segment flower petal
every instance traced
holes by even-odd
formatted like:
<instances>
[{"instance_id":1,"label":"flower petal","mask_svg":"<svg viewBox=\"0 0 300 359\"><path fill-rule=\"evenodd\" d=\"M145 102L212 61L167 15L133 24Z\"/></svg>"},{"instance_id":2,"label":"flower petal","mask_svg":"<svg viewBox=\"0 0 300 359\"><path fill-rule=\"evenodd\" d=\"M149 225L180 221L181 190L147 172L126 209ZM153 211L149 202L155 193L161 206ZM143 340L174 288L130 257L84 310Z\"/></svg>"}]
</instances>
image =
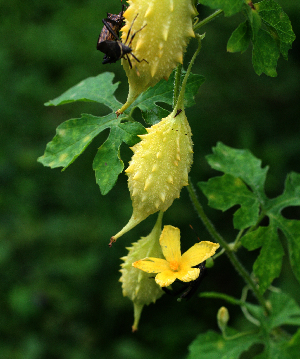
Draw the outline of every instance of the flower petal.
<instances>
[{"instance_id":1,"label":"flower petal","mask_svg":"<svg viewBox=\"0 0 300 359\"><path fill-rule=\"evenodd\" d=\"M189 282L194 280L197 279L200 273L200 269L198 268L190 268L187 270L182 270L176 273L177 274L177 278L181 281L185 282Z\"/></svg>"},{"instance_id":2,"label":"flower petal","mask_svg":"<svg viewBox=\"0 0 300 359\"><path fill-rule=\"evenodd\" d=\"M176 280L177 276L177 272L174 272L170 270L166 270L156 275L155 279L156 283L162 287L166 287L170 285Z\"/></svg>"},{"instance_id":3,"label":"flower petal","mask_svg":"<svg viewBox=\"0 0 300 359\"><path fill-rule=\"evenodd\" d=\"M219 248L219 244L214 243L209 241L200 241L202 242L196 244L189 249L183 254L181 258L181 262L183 265L187 265L191 267L195 266L199 264L208 258L215 254L216 250Z\"/></svg>"},{"instance_id":4,"label":"flower petal","mask_svg":"<svg viewBox=\"0 0 300 359\"><path fill-rule=\"evenodd\" d=\"M168 262L175 261L180 262L181 258L180 241L180 230L177 228L170 225L166 225L163 229L162 233L160 237L160 243L164 256Z\"/></svg>"},{"instance_id":5,"label":"flower petal","mask_svg":"<svg viewBox=\"0 0 300 359\"><path fill-rule=\"evenodd\" d=\"M169 270L169 263L164 259L158 258L148 257L137 261L132 264L133 267L140 269L148 273L159 273L163 271Z\"/></svg>"}]
</instances>

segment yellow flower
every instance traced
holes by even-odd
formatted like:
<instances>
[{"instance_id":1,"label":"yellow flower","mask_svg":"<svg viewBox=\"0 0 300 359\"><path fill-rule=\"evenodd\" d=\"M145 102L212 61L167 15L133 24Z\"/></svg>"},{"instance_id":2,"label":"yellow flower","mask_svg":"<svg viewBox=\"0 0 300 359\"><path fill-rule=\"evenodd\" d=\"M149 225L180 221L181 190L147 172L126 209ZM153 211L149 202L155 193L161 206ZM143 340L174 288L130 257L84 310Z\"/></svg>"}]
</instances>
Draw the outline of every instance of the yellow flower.
<instances>
[{"instance_id":1,"label":"yellow flower","mask_svg":"<svg viewBox=\"0 0 300 359\"><path fill-rule=\"evenodd\" d=\"M165 226L160 237L160 243L165 259L149 257L137 261L132 264L135 268L138 268L148 273L158 273L155 278L156 283L162 287L166 287L172 284L177 279L184 282L189 282L197 279L200 273L200 268L193 268L213 255L219 247L219 244L207 241L203 241L194 245L181 256L180 243L180 230L177 228L169 225Z\"/></svg>"}]
</instances>

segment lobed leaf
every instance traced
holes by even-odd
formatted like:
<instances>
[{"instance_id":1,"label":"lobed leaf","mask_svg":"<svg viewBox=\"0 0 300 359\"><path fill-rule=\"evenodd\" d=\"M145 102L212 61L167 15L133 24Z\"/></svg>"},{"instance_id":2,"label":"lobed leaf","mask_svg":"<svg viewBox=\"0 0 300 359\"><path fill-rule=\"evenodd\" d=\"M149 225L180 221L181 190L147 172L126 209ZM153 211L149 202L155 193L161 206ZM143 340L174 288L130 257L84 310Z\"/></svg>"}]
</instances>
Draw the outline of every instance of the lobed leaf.
<instances>
[{"instance_id":1,"label":"lobed leaf","mask_svg":"<svg viewBox=\"0 0 300 359\"><path fill-rule=\"evenodd\" d=\"M261 168L261 161L253 156L249 150L239 150L231 148L219 142L216 147L212 148L214 154L206 156L206 158L211 167L217 170L241 179L256 193L263 195L264 191L264 185L268 168L269 167Z\"/></svg>"},{"instance_id":2,"label":"lobed leaf","mask_svg":"<svg viewBox=\"0 0 300 359\"><path fill-rule=\"evenodd\" d=\"M43 156L39 157L38 161L44 165L52 168L61 167L65 170L86 148L99 133L108 128L111 128L109 137L99 149L95 157L93 164L93 168L95 171L96 181L100 188L100 190L103 195L107 194L115 184L119 174L123 171L124 165L120 157L120 145L124 142L131 146L139 141L137 135L146 133L145 129L139 122L129 122L121 123L122 117L116 118L116 114L112 113L103 117L97 117L90 115L84 113L80 119L73 119L66 121L59 126L56 131L56 135L51 142L47 144L45 152Z\"/></svg>"},{"instance_id":3,"label":"lobed leaf","mask_svg":"<svg viewBox=\"0 0 300 359\"><path fill-rule=\"evenodd\" d=\"M105 72L97 76L88 78L82 81L78 84L72 87L58 97L44 104L47 106L55 106L74 102L79 101L84 101L97 102L106 105L114 111L116 111L122 104L115 99L114 93L118 87L119 83L120 82L113 84L112 81L114 77L114 73Z\"/></svg>"},{"instance_id":4,"label":"lobed leaf","mask_svg":"<svg viewBox=\"0 0 300 359\"><path fill-rule=\"evenodd\" d=\"M95 172L96 181L100 188L101 194L104 195L108 193L112 189L116 182L119 175L123 170L124 166L123 162L120 157L120 145L124 142L131 146L138 142L137 134L147 133L144 128L140 123L133 123L127 122L125 123L120 123L112 127L108 138L99 149L93 161L93 168Z\"/></svg>"},{"instance_id":5,"label":"lobed leaf","mask_svg":"<svg viewBox=\"0 0 300 359\"><path fill-rule=\"evenodd\" d=\"M234 227L238 229L244 229L258 224L260 219L267 215L269 219L269 225L265 227L259 227L243 236L241 240L242 245L250 251L261 247L260 253L253 265L253 270L259 282L260 293L264 293L275 278L279 276L282 264L282 259L284 252L278 236L278 230L282 231L287 241L291 266L296 277L300 282L300 220L289 220L283 217L281 213L283 209L289 206L300 206L300 174L292 173L286 177L284 193L274 199L268 199L264 193L264 185L268 168L261 169L261 161L256 158L247 150L236 150L219 143L217 147L213 148L213 154L206 157L212 168L225 172L224 176L213 178L206 182L202 182L198 184L208 199L210 206L224 211L236 205L241 207L234 213Z\"/></svg>"},{"instance_id":6,"label":"lobed leaf","mask_svg":"<svg viewBox=\"0 0 300 359\"><path fill-rule=\"evenodd\" d=\"M291 325L300 326L300 308L294 299L287 294L282 292L278 293L272 292L270 298L271 303L272 307L272 311L268 325L270 330L277 327L284 325Z\"/></svg>"},{"instance_id":7,"label":"lobed leaf","mask_svg":"<svg viewBox=\"0 0 300 359\"><path fill-rule=\"evenodd\" d=\"M260 293L264 293L276 277L277 278L280 274L282 264L282 260L284 253L283 249L278 237L276 226L272 225L267 226L269 227L259 227L256 231L250 232L241 238L241 242L245 248L249 250L253 250L262 247L260 253L253 266L253 271L255 275L258 280Z\"/></svg>"},{"instance_id":8,"label":"lobed leaf","mask_svg":"<svg viewBox=\"0 0 300 359\"><path fill-rule=\"evenodd\" d=\"M256 197L239 178L236 178L230 175L223 175L225 176L212 178L206 182L202 182L198 183L199 186L208 199L211 207L224 211L236 205L242 206L234 213L234 228L239 229L243 229L255 224L257 223L260 208L259 203Z\"/></svg>"},{"instance_id":9,"label":"lobed leaf","mask_svg":"<svg viewBox=\"0 0 300 359\"><path fill-rule=\"evenodd\" d=\"M57 127L55 136L52 141L47 144L44 155L38 158L38 161L44 165L52 168L61 167L67 168L86 148L90 144L94 137L104 130L119 122L119 121L113 113L103 117L98 117L84 113L81 118L67 120Z\"/></svg>"}]
</instances>

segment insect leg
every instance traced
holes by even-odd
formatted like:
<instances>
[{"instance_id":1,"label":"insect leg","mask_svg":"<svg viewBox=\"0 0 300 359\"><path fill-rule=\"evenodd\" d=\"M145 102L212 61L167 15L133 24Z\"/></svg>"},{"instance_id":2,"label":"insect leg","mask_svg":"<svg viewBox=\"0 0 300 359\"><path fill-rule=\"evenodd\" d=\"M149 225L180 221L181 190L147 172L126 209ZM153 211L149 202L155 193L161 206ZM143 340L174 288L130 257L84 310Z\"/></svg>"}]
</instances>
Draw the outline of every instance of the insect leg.
<instances>
[{"instance_id":1,"label":"insect leg","mask_svg":"<svg viewBox=\"0 0 300 359\"><path fill-rule=\"evenodd\" d=\"M132 64L128 55L127 54L125 58L129 61L128 62L131 70L132 68Z\"/></svg>"},{"instance_id":2,"label":"insect leg","mask_svg":"<svg viewBox=\"0 0 300 359\"><path fill-rule=\"evenodd\" d=\"M135 32L131 37L129 44L126 46L129 46L129 48L136 34L144 28L147 24L145 24L145 25ZM126 40L127 42L127 39Z\"/></svg>"},{"instance_id":3,"label":"insect leg","mask_svg":"<svg viewBox=\"0 0 300 359\"><path fill-rule=\"evenodd\" d=\"M140 62L145 61L146 63L150 63L148 61L144 59L140 60L131 52L131 54L136 61L140 63Z\"/></svg>"}]
</instances>

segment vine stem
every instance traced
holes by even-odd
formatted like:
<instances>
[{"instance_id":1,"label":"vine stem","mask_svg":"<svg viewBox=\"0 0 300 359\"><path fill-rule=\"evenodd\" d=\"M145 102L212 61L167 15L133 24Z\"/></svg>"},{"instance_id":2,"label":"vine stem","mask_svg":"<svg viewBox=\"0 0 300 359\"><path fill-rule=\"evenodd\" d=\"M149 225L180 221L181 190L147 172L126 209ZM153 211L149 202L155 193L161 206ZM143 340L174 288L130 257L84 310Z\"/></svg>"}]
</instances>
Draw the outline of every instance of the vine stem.
<instances>
[{"instance_id":1,"label":"vine stem","mask_svg":"<svg viewBox=\"0 0 300 359\"><path fill-rule=\"evenodd\" d=\"M211 222L206 215L201 204L200 203L197 197L195 189L189 179L189 184L187 187L190 197L195 209L204 225L214 240L220 244L224 249L229 259L236 270L243 278L245 282L249 285L261 306L265 309L266 313L270 312L269 306L268 308L266 301L259 291L256 285L252 279L250 275L240 262L228 243L225 240L217 231Z\"/></svg>"},{"instance_id":2,"label":"vine stem","mask_svg":"<svg viewBox=\"0 0 300 359\"><path fill-rule=\"evenodd\" d=\"M224 11L220 9L218 10L217 10L212 14L203 20L198 23L194 26L194 31L197 30L205 25L216 18L219 15Z\"/></svg>"}]
</instances>

